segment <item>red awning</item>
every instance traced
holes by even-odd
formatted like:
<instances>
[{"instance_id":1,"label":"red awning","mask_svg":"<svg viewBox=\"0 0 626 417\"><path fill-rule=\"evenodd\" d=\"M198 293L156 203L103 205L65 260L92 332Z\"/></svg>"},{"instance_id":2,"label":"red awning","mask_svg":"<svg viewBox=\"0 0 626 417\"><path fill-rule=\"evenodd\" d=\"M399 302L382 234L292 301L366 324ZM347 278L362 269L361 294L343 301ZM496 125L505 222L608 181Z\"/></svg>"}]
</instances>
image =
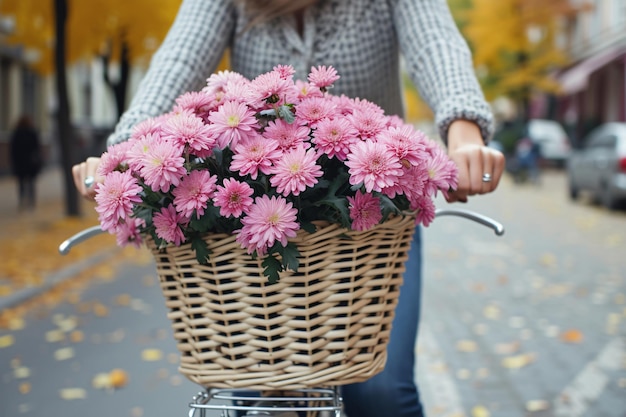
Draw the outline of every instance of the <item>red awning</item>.
<instances>
[{"instance_id":1,"label":"red awning","mask_svg":"<svg viewBox=\"0 0 626 417\"><path fill-rule=\"evenodd\" d=\"M626 47L621 46L607 50L584 60L575 65L561 74L558 78L560 84L563 91L568 94L574 94L586 88L589 80L589 76L594 72L620 57L621 56L626 56Z\"/></svg>"}]
</instances>

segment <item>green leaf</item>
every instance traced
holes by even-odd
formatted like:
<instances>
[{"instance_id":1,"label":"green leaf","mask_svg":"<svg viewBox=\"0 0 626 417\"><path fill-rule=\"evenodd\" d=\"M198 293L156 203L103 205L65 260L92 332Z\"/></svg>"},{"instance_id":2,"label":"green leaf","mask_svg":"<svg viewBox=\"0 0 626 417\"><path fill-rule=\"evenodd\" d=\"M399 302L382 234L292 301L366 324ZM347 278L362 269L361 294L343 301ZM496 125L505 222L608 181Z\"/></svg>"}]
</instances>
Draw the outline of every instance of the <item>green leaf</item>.
<instances>
[{"instance_id":1,"label":"green leaf","mask_svg":"<svg viewBox=\"0 0 626 417\"><path fill-rule=\"evenodd\" d=\"M268 282L271 284L278 282L279 278L279 274L282 270L282 265L280 261L270 252L263 260L262 265L264 268L264 275L268 278Z\"/></svg>"},{"instance_id":2,"label":"green leaf","mask_svg":"<svg viewBox=\"0 0 626 417\"><path fill-rule=\"evenodd\" d=\"M295 120L295 116L292 112L290 107L286 105L283 105L278 108L278 116L290 124L294 122Z\"/></svg>"},{"instance_id":3,"label":"green leaf","mask_svg":"<svg viewBox=\"0 0 626 417\"><path fill-rule=\"evenodd\" d=\"M316 232L317 230L317 229L316 225L310 222L306 221L307 222L302 222L300 226L301 226L302 229L311 234Z\"/></svg>"},{"instance_id":4,"label":"green leaf","mask_svg":"<svg viewBox=\"0 0 626 417\"><path fill-rule=\"evenodd\" d=\"M197 237L192 238L191 245L192 249L195 251L197 260L200 264L205 265L207 264L211 251L210 251L206 242L201 237L197 236Z\"/></svg>"},{"instance_id":5,"label":"green leaf","mask_svg":"<svg viewBox=\"0 0 626 417\"><path fill-rule=\"evenodd\" d=\"M279 244L276 250L281 256L283 269L288 269L297 272L299 265L299 259L300 253L296 245L292 242L288 242L288 244L284 247Z\"/></svg>"},{"instance_id":6,"label":"green leaf","mask_svg":"<svg viewBox=\"0 0 626 417\"><path fill-rule=\"evenodd\" d=\"M203 233L213 229L215 225L215 219L220 219L219 213L219 209L211 205L210 205L205 209L205 213L198 219L195 210L190 221L188 226L191 230Z\"/></svg>"}]
</instances>

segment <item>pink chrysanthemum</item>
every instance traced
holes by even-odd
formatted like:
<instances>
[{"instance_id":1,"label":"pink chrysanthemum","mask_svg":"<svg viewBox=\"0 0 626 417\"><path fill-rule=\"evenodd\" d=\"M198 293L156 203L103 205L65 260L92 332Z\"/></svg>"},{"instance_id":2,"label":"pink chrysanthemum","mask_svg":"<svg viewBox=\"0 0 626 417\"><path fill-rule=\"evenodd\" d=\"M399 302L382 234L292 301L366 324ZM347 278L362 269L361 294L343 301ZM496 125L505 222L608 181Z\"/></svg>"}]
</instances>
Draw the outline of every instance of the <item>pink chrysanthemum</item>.
<instances>
[{"instance_id":1,"label":"pink chrysanthemum","mask_svg":"<svg viewBox=\"0 0 626 417\"><path fill-rule=\"evenodd\" d=\"M351 229L359 231L365 231L370 229L380 222L382 218L382 213L380 205L380 199L369 193L362 193L358 190L354 197L348 197L350 217L352 221Z\"/></svg>"},{"instance_id":2,"label":"pink chrysanthemum","mask_svg":"<svg viewBox=\"0 0 626 417\"><path fill-rule=\"evenodd\" d=\"M191 153L196 156L202 158L207 157L211 155L216 142L208 126L203 123L204 122L189 109L173 115L164 123L162 137L181 147L188 147Z\"/></svg>"},{"instance_id":3,"label":"pink chrysanthemum","mask_svg":"<svg viewBox=\"0 0 626 417\"><path fill-rule=\"evenodd\" d=\"M216 188L217 176L213 175L207 170L192 170L188 176L184 176L179 186L174 189L172 193L175 197L173 203L177 211L187 218L191 218L195 210L197 218L203 215L207 207L207 203Z\"/></svg>"},{"instance_id":4,"label":"pink chrysanthemum","mask_svg":"<svg viewBox=\"0 0 626 417\"><path fill-rule=\"evenodd\" d=\"M355 100L343 94L339 96L335 96L331 95L326 97L331 100L332 100L336 107L337 113L343 116L351 115L355 107Z\"/></svg>"},{"instance_id":5,"label":"pink chrysanthemum","mask_svg":"<svg viewBox=\"0 0 626 417\"><path fill-rule=\"evenodd\" d=\"M254 135L255 131L259 127L253 111L248 108L245 104L233 101L225 101L218 109L209 116L210 123L209 129L216 139L219 148L223 149L230 145L231 149L236 147L238 143Z\"/></svg>"},{"instance_id":6,"label":"pink chrysanthemum","mask_svg":"<svg viewBox=\"0 0 626 417\"><path fill-rule=\"evenodd\" d=\"M249 209L253 202L252 196L254 191L247 183L240 182L234 179L226 178L223 183L223 186L217 186L216 190L213 197L213 203L215 206L220 208L220 215L227 217L232 216L236 218L240 217L245 212Z\"/></svg>"},{"instance_id":7,"label":"pink chrysanthemum","mask_svg":"<svg viewBox=\"0 0 626 417\"><path fill-rule=\"evenodd\" d=\"M186 241L182 228L189 220L185 218L177 212L172 203L167 207L162 208L159 212L154 214L153 219L156 235L167 242L173 243L177 246L179 246Z\"/></svg>"},{"instance_id":8,"label":"pink chrysanthemum","mask_svg":"<svg viewBox=\"0 0 626 417\"><path fill-rule=\"evenodd\" d=\"M116 237L116 242L118 246L123 247L130 245L140 248L143 241L141 234L141 228L145 227L145 222L143 219L133 218L127 218L126 221L118 225L115 233Z\"/></svg>"},{"instance_id":9,"label":"pink chrysanthemum","mask_svg":"<svg viewBox=\"0 0 626 417\"><path fill-rule=\"evenodd\" d=\"M234 83L229 83L223 93L221 93L221 102L225 102L229 101L236 102L244 104L249 105L251 99L250 98L251 93L249 83L233 82Z\"/></svg>"},{"instance_id":10,"label":"pink chrysanthemum","mask_svg":"<svg viewBox=\"0 0 626 417\"><path fill-rule=\"evenodd\" d=\"M285 196L292 194L296 196L303 192L308 187L312 187L318 182L317 178L321 177L324 174L320 166L316 164L317 155L314 149L305 150L302 146L284 153L280 159L276 160L271 171L270 183L280 193Z\"/></svg>"},{"instance_id":11,"label":"pink chrysanthemum","mask_svg":"<svg viewBox=\"0 0 626 417\"><path fill-rule=\"evenodd\" d=\"M133 141L126 141L110 146L101 156L100 162L97 169L97 176L103 177L116 170L125 170L128 165L127 156L129 149L133 146Z\"/></svg>"},{"instance_id":12,"label":"pink chrysanthemum","mask_svg":"<svg viewBox=\"0 0 626 417\"><path fill-rule=\"evenodd\" d=\"M218 92L222 93L228 89L227 85L234 84L247 84L249 81L245 77L240 74L236 72L226 70L213 74L207 79L207 85L203 88L202 92L214 93Z\"/></svg>"},{"instance_id":13,"label":"pink chrysanthemum","mask_svg":"<svg viewBox=\"0 0 626 417\"><path fill-rule=\"evenodd\" d=\"M307 124L311 127L315 128L320 121L326 118L329 118L337 114L335 105L331 100L327 100L321 97L308 97L300 102L296 109L296 122L303 125Z\"/></svg>"},{"instance_id":14,"label":"pink chrysanthemum","mask_svg":"<svg viewBox=\"0 0 626 417\"><path fill-rule=\"evenodd\" d=\"M430 225L435 218L436 212L436 207L432 199L426 196L422 196L412 203L410 207L411 210L417 211L416 215L415 224L417 225L421 224L425 226Z\"/></svg>"},{"instance_id":15,"label":"pink chrysanthemum","mask_svg":"<svg viewBox=\"0 0 626 417\"><path fill-rule=\"evenodd\" d=\"M286 151L301 146L310 147L309 141L308 143L310 128L293 123L288 123L281 119L276 119L275 121L271 121L265 129L263 133L264 138L275 140L282 151Z\"/></svg>"},{"instance_id":16,"label":"pink chrysanthemum","mask_svg":"<svg viewBox=\"0 0 626 417\"><path fill-rule=\"evenodd\" d=\"M296 71L295 70L292 65L278 65L273 68L273 70L282 78L291 81Z\"/></svg>"},{"instance_id":17,"label":"pink chrysanthemum","mask_svg":"<svg viewBox=\"0 0 626 417\"><path fill-rule=\"evenodd\" d=\"M281 197L270 197L264 195L256 198L254 203L248 211L246 216L242 217L241 221L243 225L242 229L234 232L237 233L237 242L250 253L256 252L260 256L264 255L276 242L280 242L282 246L286 246L289 238L295 237L300 226L297 222L297 211L290 202Z\"/></svg>"},{"instance_id":18,"label":"pink chrysanthemum","mask_svg":"<svg viewBox=\"0 0 626 417\"><path fill-rule=\"evenodd\" d=\"M257 133L257 135L237 145L234 149L234 154L229 168L233 171L238 171L242 176L249 175L252 179L256 179L259 171L266 174L269 173L270 168L275 160L281 157L282 153L278 148L278 142L263 137Z\"/></svg>"},{"instance_id":19,"label":"pink chrysanthemum","mask_svg":"<svg viewBox=\"0 0 626 417\"><path fill-rule=\"evenodd\" d=\"M180 149L171 142L159 138L155 138L150 145L150 147L141 158L138 168L138 172L144 180L145 184L149 186L155 192L159 191L168 192L171 186L178 186L182 177L186 174L186 170L184 166L185 159L181 155Z\"/></svg>"},{"instance_id":20,"label":"pink chrysanthemum","mask_svg":"<svg viewBox=\"0 0 626 417\"><path fill-rule=\"evenodd\" d=\"M383 130L379 135L377 139L378 142L386 144L387 147L393 150L405 167L409 165L418 165L424 161L428 156L422 138L423 134L415 129L410 125L405 125L398 127L393 127Z\"/></svg>"},{"instance_id":21,"label":"pink chrysanthemum","mask_svg":"<svg viewBox=\"0 0 626 417\"><path fill-rule=\"evenodd\" d=\"M291 78L283 78L284 72L274 70L258 76L250 82L251 93L250 94L250 105L257 109L261 109L268 108L268 104L272 106L281 105L288 103L292 103L295 96L295 90L293 82Z\"/></svg>"},{"instance_id":22,"label":"pink chrysanthemum","mask_svg":"<svg viewBox=\"0 0 626 417\"><path fill-rule=\"evenodd\" d=\"M312 141L320 151L328 155L329 158L335 157L341 161L345 160L350 148L358 139L358 133L345 118L336 117L338 118L326 119L319 122L315 131Z\"/></svg>"},{"instance_id":23,"label":"pink chrysanthemum","mask_svg":"<svg viewBox=\"0 0 626 417\"><path fill-rule=\"evenodd\" d=\"M99 215L99 219L102 229L111 233L114 233L118 225L130 218L134 206L142 202L140 194L143 190L136 180L129 171L123 172L114 171L106 176L104 183L97 184L95 200L97 204L95 208Z\"/></svg>"},{"instance_id":24,"label":"pink chrysanthemum","mask_svg":"<svg viewBox=\"0 0 626 417\"><path fill-rule=\"evenodd\" d=\"M359 136L363 139L373 139L386 128L386 119L384 114L378 111L375 107L367 106L361 106L361 109L353 111L353 112L348 118L354 127L359 132Z\"/></svg>"},{"instance_id":25,"label":"pink chrysanthemum","mask_svg":"<svg viewBox=\"0 0 626 417\"><path fill-rule=\"evenodd\" d=\"M208 122L208 118L211 111L214 111L218 105L215 94L210 94L207 92L202 92L192 91L183 94L176 99L174 109L173 108L174 113L190 112L197 116L204 122Z\"/></svg>"},{"instance_id":26,"label":"pink chrysanthemum","mask_svg":"<svg viewBox=\"0 0 626 417\"><path fill-rule=\"evenodd\" d=\"M398 178L403 174L401 163L395 154L386 145L368 140L358 142L352 147L345 163L349 168L350 177L349 182L353 185L363 183L367 192L376 191L380 191L387 187L391 187L398 182Z\"/></svg>"},{"instance_id":27,"label":"pink chrysanthemum","mask_svg":"<svg viewBox=\"0 0 626 417\"><path fill-rule=\"evenodd\" d=\"M162 131L162 127L164 122L169 116L169 114L164 114L153 118L149 118L142 121L138 123L132 128L131 135L131 139L140 139L144 137L149 135L160 136Z\"/></svg>"},{"instance_id":28,"label":"pink chrysanthemum","mask_svg":"<svg viewBox=\"0 0 626 417\"><path fill-rule=\"evenodd\" d=\"M427 158L425 167L428 173L428 179L425 183L424 194L430 197L434 197L439 189L446 196L449 189L456 189L458 181L458 168L454 162L450 159L442 148L437 145L428 149L430 152L430 158Z\"/></svg>"},{"instance_id":29,"label":"pink chrysanthemum","mask_svg":"<svg viewBox=\"0 0 626 417\"><path fill-rule=\"evenodd\" d=\"M382 190L382 193L392 199L399 195L405 195L410 202L416 200L424 195L424 185L428 179L428 174L423 163L415 166L403 167L403 175L398 178L398 182L391 187L387 187Z\"/></svg>"},{"instance_id":30,"label":"pink chrysanthemum","mask_svg":"<svg viewBox=\"0 0 626 417\"><path fill-rule=\"evenodd\" d=\"M332 86L334 82L341 78L337 75L337 71L331 66L328 67L324 66L319 66L317 67L313 67L308 77L309 82L313 85L318 87L322 89Z\"/></svg>"},{"instance_id":31,"label":"pink chrysanthemum","mask_svg":"<svg viewBox=\"0 0 626 417\"><path fill-rule=\"evenodd\" d=\"M296 103L306 98L311 97L323 97L324 94L319 88L301 80L295 80L295 86L297 97L297 101Z\"/></svg>"}]
</instances>

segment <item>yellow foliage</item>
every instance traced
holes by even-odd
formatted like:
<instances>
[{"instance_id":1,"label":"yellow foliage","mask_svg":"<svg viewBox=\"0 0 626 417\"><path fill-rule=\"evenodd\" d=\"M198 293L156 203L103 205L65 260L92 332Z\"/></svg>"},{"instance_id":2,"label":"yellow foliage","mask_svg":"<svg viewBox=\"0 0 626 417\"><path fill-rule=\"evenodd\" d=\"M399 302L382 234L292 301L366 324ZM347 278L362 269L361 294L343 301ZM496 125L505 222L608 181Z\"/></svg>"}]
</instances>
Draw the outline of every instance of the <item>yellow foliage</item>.
<instances>
[{"instance_id":1,"label":"yellow foliage","mask_svg":"<svg viewBox=\"0 0 626 417\"><path fill-rule=\"evenodd\" d=\"M136 62L140 59L151 55L163 39L173 20L182 0L162 0L156 6L153 0L68 0L67 45L67 56L69 63L84 58L88 58L110 50L114 59L118 58L122 39L126 41L130 51L130 62ZM52 73L55 32L53 2L37 0L1 0L0 5L0 14L14 18L15 29L8 40L14 44L19 44L38 52L39 56L34 68L44 73Z\"/></svg>"},{"instance_id":2,"label":"yellow foliage","mask_svg":"<svg viewBox=\"0 0 626 417\"><path fill-rule=\"evenodd\" d=\"M472 0L473 7L467 9L461 16L464 22L463 31L473 49L475 65L481 68L483 87L489 99L502 95L511 95L521 98L535 90L553 93L558 92L558 84L549 76L554 70L567 64L568 59L564 51L559 49L555 41L560 29L559 24L561 18L576 12L576 8L567 0Z\"/></svg>"}]
</instances>

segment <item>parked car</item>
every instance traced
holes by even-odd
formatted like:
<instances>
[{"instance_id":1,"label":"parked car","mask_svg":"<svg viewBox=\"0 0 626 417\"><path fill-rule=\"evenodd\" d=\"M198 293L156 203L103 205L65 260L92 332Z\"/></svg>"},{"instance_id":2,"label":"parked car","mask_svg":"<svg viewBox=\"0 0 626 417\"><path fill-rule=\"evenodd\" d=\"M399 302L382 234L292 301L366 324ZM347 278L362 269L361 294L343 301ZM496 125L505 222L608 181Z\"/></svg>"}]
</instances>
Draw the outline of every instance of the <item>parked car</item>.
<instances>
[{"instance_id":1,"label":"parked car","mask_svg":"<svg viewBox=\"0 0 626 417\"><path fill-rule=\"evenodd\" d=\"M528 125L528 135L532 141L538 145L540 158L545 161L561 167L565 166L565 164L571 153L571 147L570 140L563 126L558 121L543 119L530 119Z\"/></svg>"},{"instance_id":2,"label":"parked car","mask_svg":"<svg viewBox=\"0 0 626 417\"><path fill-rule=\"evenodd\" d=\"M620 122L614 122L601 125L592 131L583 141L583 148L574 152L568 161L567 168L570 195L572 199L576 199L581 191L589 192L606 207L611 209L615 208L622 202L626 200L626 123Z\"/></svg>"}]
</instances>

